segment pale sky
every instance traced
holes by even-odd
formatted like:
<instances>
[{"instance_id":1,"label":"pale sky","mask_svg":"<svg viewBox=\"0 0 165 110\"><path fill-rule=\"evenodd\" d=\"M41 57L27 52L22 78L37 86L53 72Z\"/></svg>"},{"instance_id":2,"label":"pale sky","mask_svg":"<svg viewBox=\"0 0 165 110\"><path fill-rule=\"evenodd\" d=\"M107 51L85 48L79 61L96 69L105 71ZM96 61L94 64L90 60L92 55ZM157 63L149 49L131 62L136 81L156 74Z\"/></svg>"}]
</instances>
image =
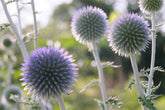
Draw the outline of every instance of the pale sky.
<instances>
[{"instance_id":1,"label":"pale sky","mask_svg":"<svg viewBox=\"0 0 165 110\"><path fill-rule=\"evenodd\" d=\"M69 3L73 1L71 0L34 0L35 4L36 11L40 13L38 14L37 15L37 20L40 24L42 27L47 25L48 22L55 8L59 5L63 3ZM24 27L30 24L33 24L33 20L32 16L31 5L25 5L22 11L21 10L21 14L22 26ZM0 24L5 23L7 23L8 22L6 18L4 11L3 13L3 9L0 1ZM17 13L16 7L16 3L12 3L7 5L10 13L12 15L16 15ZM11 18L13 19L16 24L17 22L17 18L18 17L14 16ZM23 0L21 1L26 2L27 2L27 0ZM24 6L20 4L19 4L20 7ZM30 0L28 0L28 1L32 1Z\"/></svg>"},{"instance_id":2,"label":"pale sky","mask_svg":"<svg viewBox=\"0 0 165 110\"><path fill-rule=\"evenodd\" d=\"M38 21L41 27L42 27L46 26L49 21L50 17L52 14L55 8L59 5L63 3L70 3L73 1L71 0L34 0L35 4L36 11L40 13L38 14L37 15L37 23ZM21 12L22 27L25 27L30 24L33 24L33 19L32 14L31 5L24 5L24 6L23 10ZM119 13L126 12L127 10L127 4L126 0L117 0L119 1L114 4L114 10ZM7 20L1 4L1 1L0 3L0 24L4 23L8 23L8 21ZM16 8L16 4L14 3L12 3L7 5L11 15L16 15L17 13ZM159 12L163 13L163 18L165 21L165 3L164 1L164 5L161 11ZM17 18L18 17L14 16L12 18L17 25ZM165 25L161 27L163 32L165 33ZM27 2L32 0L20 0L23 2ZM20 4L20 7L23 6L23 5ZM10 1L8 0L7 0L5 1ZM134 0L132 1L137 1L135 0Z\"/></svg>"}]
</instances>

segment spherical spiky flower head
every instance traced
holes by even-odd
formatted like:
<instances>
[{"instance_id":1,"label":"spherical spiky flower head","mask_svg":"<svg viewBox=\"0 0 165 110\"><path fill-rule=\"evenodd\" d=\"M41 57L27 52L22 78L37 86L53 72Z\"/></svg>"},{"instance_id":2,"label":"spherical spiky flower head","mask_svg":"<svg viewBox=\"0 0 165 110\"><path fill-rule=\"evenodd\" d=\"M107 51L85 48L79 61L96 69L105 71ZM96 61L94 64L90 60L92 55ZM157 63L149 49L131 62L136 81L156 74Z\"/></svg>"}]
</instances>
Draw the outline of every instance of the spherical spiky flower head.
<instances>
[{"instance_id":1,"label":"spherical spiky flower head","mask_svg":"<svg viewBox=\"0 0 165 110\"><path fill-rule=\"evenodd\" d=\"M10 97L12 97L12 95L18 97L16 98L21 99L22 93L22 89L21 91L20 87L13 85L9 85L11 86L7 86L4 90L2 94L2 101L7 104L11 104L12 105L16 103L16 101Z\"/></svg>"},{"instance_id":2,"label":"spherical spiky flower head","mask_svg":"<svg viewBox=\"0 0 165 110\"><path fill-rule=\"evenodd\" d=\"M132 14L128 13L124 15L115 20L112 24L110 28L109 36L108 37L108 41L110 41L110 45L114 51L120 55L124 56L128 56L131 53L138 53L142 50L145 50L149 41L150 29L148 27L148 23L141 17L136 14Z\"/></svg>"},{"instance_id":3,"label":"spherical spiky flower head","mask_svg":"<svg viewBox=\"0 0 165 110\"><path fill-rule=\"evenodd\" d=\"M142 12L149 13L159 11L163 5L163 0L139 0L139 6Z\"/></svg>"},{"instance_id":4,"label":"spherical spiky flower head","mask_svg":"<svg viewBox=\"0 0 165 110\"><path fill-rule=\"evenodd\" d=\"M32 92L34 89L33 97L35 96L45 98L47 99L56 98L56 96L59 96L62 92L66 94L72 90L70 88L74 86L73 82L76 81L75 77L77 77L77 73L74 72L77 70L76 66L78 66L74 63L72 62L75 60L73 60L71 55L68 55L68 52L64 52L64 49L56 49L52 47L47 47L49 48L43 47L41 47L32 52L31 51L31 55L27 57L22 65L23 67L20 69L26 72L21 73L23 84L24 85L28 84L27 85L25 88L25 90L31 87L31 88L28 92L28 94Z\"/></svg>"},{"instance_id":5,"label":"spherical spiky flower head","mask_svg":"<svg viewBox=\"0 0 165 110\"><path fill-rule=\"evenodd\" d=\"M3 49L10 49L14 47L15 43L16 40L13 38L14 37L8 34L5 35L0 38L0 47Z\"/></svg>"},{"instance_id":6,"label":"spherical spiky flower head","mask_svg":"<svg viewBox=\"0 0 165 110\"><path fill-rule=\"evenodd\" d=\"M96 7L88 6L86 7L84 7L78 10L76 14L73 17L71 24L72 31L73 35L77 41L78 41L83 44L88 44L90 42L97 42L102 39L105 35L107 31L108 27L108 22L107 17L105 13L102 9Z\"/></svg>"}]
</instances>

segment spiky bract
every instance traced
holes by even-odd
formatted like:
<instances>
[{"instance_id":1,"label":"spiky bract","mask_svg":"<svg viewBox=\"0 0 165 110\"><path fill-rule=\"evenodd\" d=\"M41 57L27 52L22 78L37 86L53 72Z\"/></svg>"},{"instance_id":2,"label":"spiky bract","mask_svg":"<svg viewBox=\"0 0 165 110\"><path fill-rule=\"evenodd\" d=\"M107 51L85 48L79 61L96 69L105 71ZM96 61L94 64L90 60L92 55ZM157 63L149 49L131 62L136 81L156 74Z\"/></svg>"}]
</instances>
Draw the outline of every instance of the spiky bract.
<instances>
[{"instance_id":1,"label":"spiky bract","mask_svg":"<svg viewBox=\"0 0 165 110\"><path fill-rule=\"evenodd\" d=\"M139 6L142 12L149 13L159 11L163 5L163 0L139 0Z\"/></svg>"},{"instance_id":2,"label":"spiky bract","mask_svg":"<svg viewBox=\"0 0 165 110\"><path fill-rule=\"evenodd\" d=\"M33 97L35 96L49 99L54 98L55 98L63 93L62 92L66 94L72 90L70 88L74 86L73 82L76 81L75 77L77 77L77 73L74 72L77 70L76 65L73 60L71 55L68 55L68 52L64 52L64 49L56 49L52 47L47 47L49 48L43 47L41 47L32 52L31 51L31 55L27 57L22 65L23 66L21 69L21 70L26 72L21 73L23 84L24 85L28 84L27 85L25 88L25 90L31 87L31 88L28 92L29 95L34 89Z\"/></svg>"},{"instance_id":3,"label":"spiky bract","mask_svg":"<svg viewBox=\"0 0 165 110\"><path fill-rule=\"evenodd\" d=\"M147 41L151 38L149 37L150 33L150 29L148 27L149 24L141 17L136 14L127 13L120 17L119 17L112 23L109 34L108 41L110 41L110 45L114 51L120 55L124 56L128 56L131 53L138 53L142 50L145 50L149 41Z\"/></svg>"},{"instance_id":4,"label":"spiky bract","mask_svg":"<svg viewBox=\"0 0 165 110\"><path fill-rule=\"evenodd\" d=\"M78 10L76 14L74 15L72 20L71 25L73 36L74 36L76 40L83 44L88 44L90 42L97 42L101 40L105 35L107 31L108 27L108 23L107 16L103 10L99 8L90 6L86 6L88 7L84 7Z\"/></svg>"}]
</instances>

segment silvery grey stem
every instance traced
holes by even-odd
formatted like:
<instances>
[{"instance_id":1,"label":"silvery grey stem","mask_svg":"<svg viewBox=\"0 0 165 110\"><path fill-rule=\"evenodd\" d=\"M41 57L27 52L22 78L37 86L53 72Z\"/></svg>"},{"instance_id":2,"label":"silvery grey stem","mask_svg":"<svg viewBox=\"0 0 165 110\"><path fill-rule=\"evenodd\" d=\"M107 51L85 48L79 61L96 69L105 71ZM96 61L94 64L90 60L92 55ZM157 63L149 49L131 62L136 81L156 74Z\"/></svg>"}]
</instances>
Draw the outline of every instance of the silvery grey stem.
<instances>
[{"instance_id":1,"label":"silvery grey stem","mask_svg":"<svg viewBox=\"0 0 165 110\"><path fill-rule=\"evenodd\" d=\"M17 12L18 20L18 27L20 36L24 37L23 36L22 27L20 14L19 4L17 0L16 3Z\"/></svg>"},{"instance_id":2,"label":"silvery grey stem","mask_svg":"<svg viewBox=\"0 0 165 110\"><path fill-rule=\"evenodd\" d=\"M4 1L5 0L1 0L2 5L7 18L13 31L17 38L18 44L21 50L22 54L25 60L25 58L26 58L28 54L26 48L22 39L22 35L21 37L20 35L17 30L17 29L12 20L9 14L8 10Z\"/></svg>"},{"instance_id":3,"label":"silvery grey stem","mask_svg":"<svg viewBox=\"0 0 165 110\"><path fill-rule=\"evenodd\" d=\"M130 57L131 63L132 66L135 79L135 83L139 96L142 98L145 96L141 85L140 82L140 77L137 65L136 60L135 54L134 53L130 53ZM143 110L147 110L148 109L144 106L143 105Z\"/></svg>"},{"instance_id":4,"label":"silvery grey stem","mask_svg":"<svg viewBox=\"0 0 165 110\"><path fill-rule=\"evenodd\" d=\"M60 110L66 110L63 97L62 94L59 96L58 96L57 100L60 107Z\"/></svg>"},{"instance_id":5,"label":"silvery grey stem","mask_svg":"<svg viewBox=\"0 0 165 110\"><path fill-rule=\"evenodd\" d=\"M34 28L34 48L36 49L38 46L38 32L37 27L36 14L35 9L34 0L31 0L31 3L33 15L34 26L33 24Z\"/></svg>"},{"instance_id":6,"label":"silvery grey stem","mask_svg":"<svg viewBox=\"0 0 165 110\"><path fill-rule=\"evenodd\" d=\"M155 19L155 14L153 11L151 14L152 29L153 30L152 35L152 50L151 59L150 72L148 80L148 84L146 96L149 98L148 96L151 95L151 88L153 84L153 80L154 70L155 61L156 47L156 38L155 33L156 29L155 24L156 26Z\"/></svg>"},{"instance_id":7,"label":"silvery grey stem","mask_svg":"<svg viewBox=\"0 0 165 110\"><path fill-rule=\"evenodd\" d=\"M97 46L95 42L92 42L92 48L93 56L94 56L98 71L99 78L99 82L102 96L104 105L105 105L105 110L109 110L108 106L105 102L107 101L107 95L104 81L104 77L103 70L101 65L100 58L98 54Z\"/></svg>"}]
</instances>

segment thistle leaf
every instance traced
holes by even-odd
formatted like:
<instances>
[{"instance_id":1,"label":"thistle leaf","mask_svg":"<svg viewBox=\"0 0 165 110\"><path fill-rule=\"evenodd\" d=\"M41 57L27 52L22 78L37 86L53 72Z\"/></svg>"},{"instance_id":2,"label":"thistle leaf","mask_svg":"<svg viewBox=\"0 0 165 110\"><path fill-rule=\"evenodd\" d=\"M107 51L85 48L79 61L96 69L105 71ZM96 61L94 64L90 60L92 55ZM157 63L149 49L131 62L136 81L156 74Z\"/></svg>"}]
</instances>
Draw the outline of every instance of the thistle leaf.
<instances>
[{"instance_id":1,"label":"thistle leaf","mask_svg":"<svg viewBox=\"0 0 165 110\"><path fill-rule=\"evenodd\" d=\"M132 78L129 82L128 87L127 85L127 89L132 89L132 85L135 84L135 80L133 79Z\"/></svg>"},{"instance_id":2,"label":"thistle leaf","mask_svg":"<svg viewBox=\"0 0 165 110\"><path fill-rule=\"evenodd\" d=\"M102 101L97 99L94 99L94 101L96 101L100 107L100 110L105 110L105 109L104 105Z\"/></svg>"},{"instance_id":3,"label":"thistle leaf","mask_svg":"<svg viewBox=\"0 0 165 110\"><path fill-rule=\"evenodd\" d=\"M90 82L86 85L82 88L84 89L81 89L79 93L81 93L85 91L89 88L99 84L99 80L97 79L92 79L94 80L90 80L92 81Z\"/></svg>"},{"instance_id":4,"label":"thistle leaf","mask_svg":"<svg viewBox=\"0 0 165 110\"><path fill-rule=\"evenodd\" d=\"M120 65L114 65L114 62L106 61L108 62L103 62L102 65L103 68L110 67L114 68L118 68L122 66Z\"/></svg>"},{"instance_id":5,"label":"thistle leaf","mask_svg":"<svg viewBox=\"0 0 165 110\"><path fill-rule=\"evenodd\" d=\"M111 97L107 99L109 100L106 101L106 104L112 104L110 105L115 106L119 108L122 106L122 103L118 101L120 100L116 97Z\"/></svg>"},{"instance_id":6,"label":"thistle leaf","mask_svg":"<svg viewBox=\"0 0 165 110\"><path fill-rule=\"evenodd\" d=\"M147 99L146 97L142 98L143 97L138 97L140 103L142 103L142 105L143 105L150 109L151 110L157 110L157 109L154 105L154 103L152 103L151 99Z\"/></svg>"},{"instance_id":7,"label":"thistle leaf","mask_svg":"<svg viewBox=\"0 0 165 110\"><path fill-rule=\"evenodd\" d=\"M6 23L1 25L0 26L0 32L6 29L11 25Z\"/></svg>"},{"instance_id":8,"label":"thistle leaf","mask_svg":"<svg viewBox=\"0 0 165 110\"><path fill-rule=\"evenodd\" d=\"M161 83L161 81L157 86L153 87L152 90L154 92L160 87Z\"/></svg>"}]
</instances>

